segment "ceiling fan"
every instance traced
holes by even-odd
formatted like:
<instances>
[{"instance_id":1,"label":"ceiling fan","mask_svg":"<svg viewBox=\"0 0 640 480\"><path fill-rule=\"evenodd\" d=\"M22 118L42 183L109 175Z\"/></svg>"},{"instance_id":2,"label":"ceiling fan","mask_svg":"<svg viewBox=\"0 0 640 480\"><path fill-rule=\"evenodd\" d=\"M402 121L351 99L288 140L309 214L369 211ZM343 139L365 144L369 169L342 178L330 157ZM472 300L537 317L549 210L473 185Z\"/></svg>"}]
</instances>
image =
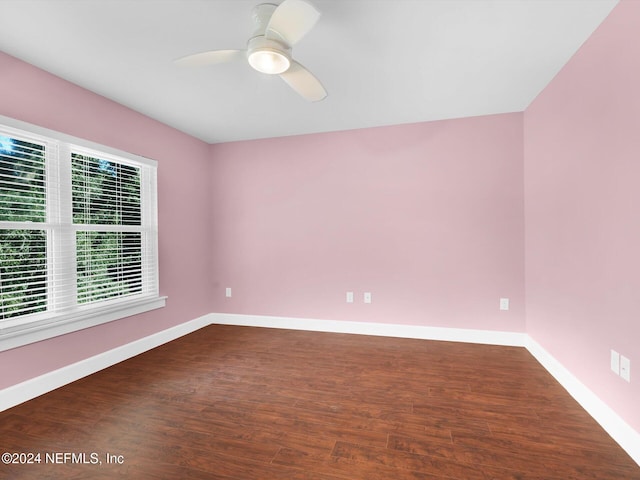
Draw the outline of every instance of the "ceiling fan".
<instances>
[{"instance_id":1,"label":"ceiling fan","mask_svg":"<svg viewBox=\"0 0 640 480\"><path fill-rule=\"evenodd\" d=\"M251 13L255 28L245 50L216 50L199 53L180 58L175 61L176 65L192 67L206 66L246 58L250 66L256 70L265 74L278 75L295 91L306 100L314 102L324 99L328 94L318 79L308 70L292 58L292 47L310 31L318 20L320 13L313 5L304 0L285 0L279 5L267 3L257 5Z\"/></svg>"}]
</instances>

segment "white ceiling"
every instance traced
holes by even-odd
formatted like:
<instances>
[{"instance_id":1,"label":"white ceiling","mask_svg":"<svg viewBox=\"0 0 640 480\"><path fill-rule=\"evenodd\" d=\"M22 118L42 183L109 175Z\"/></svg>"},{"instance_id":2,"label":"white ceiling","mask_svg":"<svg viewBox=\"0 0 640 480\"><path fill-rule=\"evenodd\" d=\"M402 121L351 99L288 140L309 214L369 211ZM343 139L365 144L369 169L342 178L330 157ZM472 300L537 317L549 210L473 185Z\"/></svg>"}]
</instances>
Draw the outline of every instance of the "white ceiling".
<instances>
[{"instance_id":1,"label":"white ceiling","mask_svg":"<svg viewBox=\"0 0 640 480\"><path fill-rule=\"evenodd\" d=\"M262 0L0 0L0 50L210 143L387 125L509 112L524 110L618 3L613 0L311 0L323 14L315 28L293 48L294 57L320 79L330 95L324 101L307 104L280 79L255 72L243 61L197 69L178 68L171 62L178 57L207 50L244 48L252 30L251 9Z\"/></svg>"}]
</instances>

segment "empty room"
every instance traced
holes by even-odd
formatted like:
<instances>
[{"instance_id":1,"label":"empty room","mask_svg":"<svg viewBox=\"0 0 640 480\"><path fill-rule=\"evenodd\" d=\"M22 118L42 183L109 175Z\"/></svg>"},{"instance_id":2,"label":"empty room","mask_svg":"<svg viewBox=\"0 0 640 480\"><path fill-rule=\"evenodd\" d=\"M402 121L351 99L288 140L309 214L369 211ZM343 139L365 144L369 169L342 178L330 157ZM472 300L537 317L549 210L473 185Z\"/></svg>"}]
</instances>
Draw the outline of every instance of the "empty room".
<instances>
[{"instance_id":1,"label":"empty room","mask_svg":"<svg viewBox=\"0 0 640 480\"><path fill-rule=\"evenodd\" d=\"M640 0L275 0L0 0L0 479L89 479L494 480L640 479L640 383L631 367L640 360Z\"/></svg>"}]
</instances>

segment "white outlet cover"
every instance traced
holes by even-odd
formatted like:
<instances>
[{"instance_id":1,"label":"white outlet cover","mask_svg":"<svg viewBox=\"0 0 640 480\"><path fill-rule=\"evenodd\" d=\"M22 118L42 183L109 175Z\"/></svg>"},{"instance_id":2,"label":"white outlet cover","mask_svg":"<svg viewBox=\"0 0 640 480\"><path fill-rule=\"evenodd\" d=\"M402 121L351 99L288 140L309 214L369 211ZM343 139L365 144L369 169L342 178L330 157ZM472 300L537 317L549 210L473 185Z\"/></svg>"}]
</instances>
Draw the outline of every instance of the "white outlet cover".
<instances>
[{"instance_id":1,"label":"white outlet cover","mask_svg":"<svg viewBox=\"0 0 640 480\"><path fill-rule=\"evenodd\" d=\"M364 295L364 303L370 304L371 302L372 304L372 296L370 292L365 292Z\"/></svg>"},{"instance_id":2,"label":"white outlet cover","mask_svg":"<svg viewBox=\"0 0 640 480\"><path fill-rule=\"evenodd\" d=\"M508 311L509 309L509 298L500 298L499 306L500 310L504 311Z\"/></svg>"},{"instance_id":3,"label":"white outlet cover","mask_svg":"<svg viewBox=\"0 0 640 480\"><path fill-rule=\"evenodd\" d=\"M352 292L346 292L346 302L349 303L353 303L354 301L354 293Z\"/></svg>"},{"instance_id":4,"label":"white outlet cover","mask_svg":"<svg viewBox=\"0 0 640 480\"><path fill-rule=\"evenodd\" d=\"M620 376L625 380L630 383L630 359L622 355L620 357Z\"/></svg>"},{"instance_id":5,"label":"white outlet cover","mask_svg":"<svg viewBox=\"0 0 640 480\"><path fill-rule=\"evenodd\" d=\"M225 291L225 296L228 297L232 297L232 291L230 287L227 287Z\"/></svg>"},{"instance_id":6,"label":"white outlet cover","mask_svg":"<svg viewBox=\"0 0 640 480\"><path fill-rule=\"evenodd\" d=\"M620 354L614 350L611 350L611 358L610 362L611 370L617 375L621 374L620 373Z\"/></svg>"}]
</instances>

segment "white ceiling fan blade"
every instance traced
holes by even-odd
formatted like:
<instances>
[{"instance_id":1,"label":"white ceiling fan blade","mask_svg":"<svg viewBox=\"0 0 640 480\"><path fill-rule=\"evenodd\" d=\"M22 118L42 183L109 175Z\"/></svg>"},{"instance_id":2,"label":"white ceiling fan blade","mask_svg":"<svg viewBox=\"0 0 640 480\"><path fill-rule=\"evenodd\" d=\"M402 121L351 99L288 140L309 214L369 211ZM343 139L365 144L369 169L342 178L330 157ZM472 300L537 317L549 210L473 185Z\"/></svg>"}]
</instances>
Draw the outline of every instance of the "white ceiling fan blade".
<instances>
[{"instance_id":1,"label":"white ceiling fan blade","mask_svg":"<svg viewBox=\"0 0 640 480\"><path fill-rule=\"evenodd\" d=\"M272 15L266 29L265 36L270 39L283 40L291 47L307 34L311 30L318 20L320 13L314 6L303 0L284 0L276 9Z\"/></svg>"},{"instance_id":2,"label":"white ceiling fan blade","mask_svg":"<svg viewBox=\"0 0 640 480\"><path fill-rule=\"evenodd\" d=\"M291 88L308 101L315 102L322 100L327 96L327 93L323 86L317 78L303 66L296 61L292 61L289 70L279 75Z\"/></svg>"},{"instance_id":3,"label":"white ceiling fan blade","mask_svg":"<svg viewBox=\"0 0 640 480\"><path fill-rule=\"evenodd\" d=\"M244 56L244 50L214 50L186 56L178 59L174 61L174 64L178 66L191 67L201 67L208 66L231 61L240 58Z\"/></svg>"}]
</instances>

